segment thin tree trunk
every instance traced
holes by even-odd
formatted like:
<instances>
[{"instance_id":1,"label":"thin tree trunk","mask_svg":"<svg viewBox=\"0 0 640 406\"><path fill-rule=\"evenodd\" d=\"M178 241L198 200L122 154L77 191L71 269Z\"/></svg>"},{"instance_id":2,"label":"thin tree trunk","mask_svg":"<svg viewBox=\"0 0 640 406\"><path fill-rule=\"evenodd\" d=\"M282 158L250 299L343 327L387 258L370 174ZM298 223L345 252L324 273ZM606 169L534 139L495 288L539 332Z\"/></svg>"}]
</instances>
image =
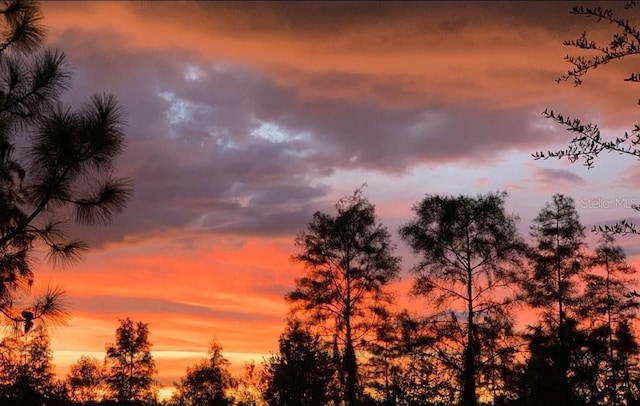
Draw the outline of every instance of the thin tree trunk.
<instances>
[{"instance_id":1,"label":"thin tree trunk","mask_svg":"<svg viewBox=\"0 0 640 406\"><path fill-rule=\"evenodd\" d=\"M133 375L134 363L134 359L133 352L130 356L129 376L128 389L128 395L127 400L128 402L132 401L133 393Z\"/></svg>"},{"instance_id":2,"label":"thin tree trunk","mask_svg":"<svg viewBox=\"0 0 640 406\"><path fill-rule=\"evenodd\" d=\"M634 401L633 396L631 391L630 376L629 368L628 357L625 356L623 367L624 369L624 377L625 391L627 403L626 402L627 406L630 406L634 404Z\"/></svg>"},{"instance_id":3,"label":"thin tree trunk","mask_svg":"<svg viewBox=\"0 0 640 406\"><path fill-rule=\"evenodd\" d=\"M476 345L472 327L468 331L468 344L464 351L464 367L462 381L463 379L463 391L461 401L461 406L477 406L477 399L475 389L475 369Z\"/></svg>"},{"instance_id":4,"label":"thin tree trunk","mask_svg":"<svg viewBox=\"0 0 640 406\"><path fill-rule=\"evenodd\" d=\"M558 309L559 313L558 336L560 351L560 355L558 360L560 369L560 386L561 395L563 398L563 404L567 406L571 405L571 401L570 390L568 380L568 369L569 358L567 352L565 336L565 328L563 302L563 289L561 269L561 260L559 250L560 244L559 235L556 235L556 273L558 289ZM556 229L559 230L559 224L556 218Z\"/></svg>"},{"instance_id":5,"label":"thin tree trunk","mask_svg":"<svg viewBox=\"0 0 640 406\"><path fill-rule=\"evenodd\" d=\"M492 404L495 406L496 404L497 395L497 391L496 374L495 355L492 348L491 353L491 374L492 396Z\"/></svg>"},{"instance_id":6,"label":"thin tree trunk","mask_svg":"<svg viewBox=\"0 0 640 406\"><path fill-rule=\"evenodd\" d=\"M338 374L338 381L341 385L344 384L344 368L341 366L344 360L340 359L340 352L338 344L338 340L337 331L341 330L340 329L339 324L336 320L336 326L333 344L333 360L334 364L337 368ZM332 391L333 405L339 405L343 396L340 392L340 390L336 390L334 387Z\"/></svg>"},{"instance_id":7,"label":"thin tree trunk","mask_svg":"<svg viewBox=\"0 0 640 406\"><path fill-rule=\"evenodd\" d=\"M356 384L357 384L356 376L357 372L357 365L356 360L355 353L352 342L349 340L346 347L345 354L345 359L344 361L346 369L347 400L349 406L356 406L357 402Z\"/></svg>"},{"instance_id":8,"label":"thin tree trunk","mask_svg":"<svg viewBox=\"0 0 640 406\"><path fill-rule=\"evenodd\" d=\"M357 402L356 389L356 380L357 368L356 357L352 338L351 323L351 275L349 251L348 248L346 251L347 255L346 257L348 266L346 270L346 299L344 315L345 321L345 339L346 343L343 363L343 367L346 373L346 390L347 406L356 406Z\"/></svg>"},{"instance_id":9,"label":"thin tree trunk","mask_svg":"<svg viewBox=\"0 0 640 406\"><path fill-rule=\"evenodd\" d=\"M385 404L389 405L392 404L391 399L391 393L389 379L389 369L388 348L387 341L383 342L384 348L384 367L385 389Z\"/></svg>"},{"instance_id":10,"label":"thin tree trunk","mask_svg":"<svg viewBox=\"0 0 640 406\"><path fill-rule=\"evenodd\" d=\"M609 339L609 360L611 371L611 384L612 406L618 406L617 391L617 372L615 367L615 363L613 341L612 318L611 311L612 303L610 289L610 274L608 256L606 256L605 259L606 281L607 305L607 323Z\"/></svg>"},{"instance_id":11,"label":"thin tree trunk","mask_svg":"<svg viewBox=\"0 0 640 406\"><path fill-rule=\"evenodd\" d=\"M470 255L471 249L470 245L468 227L467 230L467 256L466 260L467 274L467 303L468 307L467 334L467 345L464 351L464 364L462 380L463 382L463 390L461 400L461 406L477 406L476 388L475 379L475 361L477 354L477 344L475 338L475 334L473 300L473 276Z\"/></svg>"}]
</instances>

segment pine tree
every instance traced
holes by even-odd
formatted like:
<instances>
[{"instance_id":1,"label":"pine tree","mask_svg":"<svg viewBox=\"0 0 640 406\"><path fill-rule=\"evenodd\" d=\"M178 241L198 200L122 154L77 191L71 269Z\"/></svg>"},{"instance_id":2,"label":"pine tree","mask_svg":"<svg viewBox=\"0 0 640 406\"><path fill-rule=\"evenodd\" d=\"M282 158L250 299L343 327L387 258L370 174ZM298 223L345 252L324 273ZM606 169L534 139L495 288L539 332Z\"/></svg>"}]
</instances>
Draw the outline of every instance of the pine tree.
<instances>
[{"instance_id":1,"label":"pine tree","mask_svg":"<svg viewBox=\"0 0 640 406\"><path fill-rule=\"evenodd\" d=\"M600 243L596 248L590 264L596 269L585 277L587 283L581 305L581 312L582 317L591 319L593 324L604 328L608 350L607 363L604 369L607 375L606 386L610 403L615 406L618 404L618 384L619 380L614 344L614 336L617 324L634 316L639 306L637 302L628 298L628 292L632 287L635 280L631 278L636 272L635 268L628 265L624 251L615 241L612 235L604 232Z\"/></svg>"},{"instance_id":2,"label":"pine tree","mask_svg":"<svg viewBox=\"0 0 640 406\"><path fill-rule=\"evenodd\" d=\"M577 286L587 270L587 258L585 253L584 228L580 222L573 199L556 193L550 203L546 204L534 220L530 231L533 245L530 255L532 273L524 285L529 303L535 308L542 309L544 322L536 328L538 332L531 337L541 339L547 329L550 335L547 345L557 345L557 348L551 348L553 364L550 373L558 375L552 378L551 382L558 385L558 395L555 399L561 405L572 405L572 396L568 377L570 368L571 350L569 343L572 329L576 328L574 320L570 320L569 316L575 315L581 298Z\"/></svg>"},{"instance_id":3,"label":"pine tree","mask_svg":"<svg viewBox=\"0 0 640 406\"><path fill-rule=\"evenodd\" d=\"M112 95L94 95L82 108L74 109L63 106L60 95L70 87L71 72L63 51L43 49L44 33L39 5L35 2L20 0L0 1L0 310L14 321L18 320L28 325L35 319L48 314L36 315L32 312L24 317L15 316L25 310L13 308L13 300L18 290L30 286L33 281L34 248L47 248L47 257L52 264L57 265L76 260L88 247L86 242L69 235L66 225L72 223L92 225L108 223L114 215L123 210L132 190L130 180L113 176L115 161L124 149L122 110ZM19 144L21 154L16 153Z\"/></svg>"},{"instance_id":4,"label":"pine tree","mask_svg":"<svg viewBox=\"0 0 640 406\"><path fill-rule=\"evenodd\" d=\"M106 381L109 391L109 397L121 403L137 401L153 401L156 397L155 383L153 376L156 372L155 364L150 350L151 344L148 339L149 333L148 324L141 322L134 323L129 317L121 321L116 333L116 342L107 346L105 362L107 370L106 375Z\"/></svg>"},{"instance_id":5,"label":"pine tree","mask_svg":"<svg viewBox=\"0 0 640 406\"><path fill-rule=\"evenodd\" d=\"M450 321L453 325L461 325L466 339L462 348L462 361L460 377L462 390L460 406L474 406L478 404L477 393L478 364L482 350L478 327L483 324L486 318L495 315L506 315L508 306L515 299L504 291L515 284L518 271L523 261L525 246L516 229L516 217L506 213L504 207L506 193L479 195L475 198L464 196L428 196L414 207L416 218L399 229L401 236L420 257L418 264L413 270L416 276L413 289L415 293L425 296L444 317L442 322Z\"/></svg>"},{"instance_id":6,"label":"pine tree","mask_svg":"<svg viewBox=\"0 0 640 406\"><path fill-rule=\"evenodd\" d=\"M332 334L336 357L340 358L339 374L344 385L344 399L348 406L355 406L359 397L358 380L358 365L356 347L372 333L378 321L376 310L387 304L391 299L385 289L390 282L397 277L399 270L399 258L394 256L390 236L375 214L375 207L364 197L360 188L353 195L342 198L335 205L335 215L316 212L307 230L297 235L296 244L300 251L292 260L303 264L308 275L296 280L296 289L287 295L287 300L294 305L294 312L307 313L309 324Z\"/></svg>"}]
</instances>

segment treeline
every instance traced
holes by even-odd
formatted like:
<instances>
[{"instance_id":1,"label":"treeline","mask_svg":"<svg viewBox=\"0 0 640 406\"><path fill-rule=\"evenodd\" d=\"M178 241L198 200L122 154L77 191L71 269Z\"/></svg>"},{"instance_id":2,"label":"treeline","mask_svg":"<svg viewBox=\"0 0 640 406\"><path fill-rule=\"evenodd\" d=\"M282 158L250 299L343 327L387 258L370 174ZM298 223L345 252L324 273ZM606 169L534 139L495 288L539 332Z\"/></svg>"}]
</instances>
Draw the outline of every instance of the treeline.
<instances>
[{"instance_id":1,"label":"treeline","mask_svg":"<svg viewBox=\"0 0 640 406\"><path fill-rule=\"evenodd\" d=\"M297 253L292 259L303 266L305 275L295 281L295 289L285 296L291 307L288 323L280 338L278 351L258 365L248 364L242 377L232 375L219 343L211 343L208 358L186 370L172 397L161 402L170 405L439 405L640 405L640 373L634 323L638 306L633 267L626 263L625 253L610 234L603 233L597 247L589 251L573 199L559 194L543 207L533 222L526 240L518 233L516 216L505 213L505 193L492 193L475 197L430 195L414 206L414 218L399 229L400 236L416 253L412 293L422 304L420 311L398 310L390 284L399 277L400 258L395 255L390 233L375 214L375 207L358 190L337 202L333 213L316 212L308 227L295 238ZM81 357L64 380L55 381L46 331L40 326L4 339L0 348L0 404L40 405L73 404L158 404L156 370L150 350L148 325L125 319L117 330L115 343L108 345L104 360Z\"/></svg>"}]
</instances>

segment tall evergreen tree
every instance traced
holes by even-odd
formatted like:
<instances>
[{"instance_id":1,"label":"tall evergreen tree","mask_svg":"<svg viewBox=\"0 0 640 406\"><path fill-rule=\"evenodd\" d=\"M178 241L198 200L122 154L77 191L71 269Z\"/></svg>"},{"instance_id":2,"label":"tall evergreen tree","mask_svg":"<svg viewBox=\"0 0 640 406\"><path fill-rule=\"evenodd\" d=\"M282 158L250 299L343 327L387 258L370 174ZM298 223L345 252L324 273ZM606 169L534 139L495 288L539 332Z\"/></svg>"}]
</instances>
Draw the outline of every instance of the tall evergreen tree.
<instances>
[{"instance_id":1,"label":"tall evergreen tree","mask_svg":"<svg viewBox=\"0 0 640 406\"><path fill-rule=\"evenodd\" d=\"M504 291L515 284L516 278L515 272L522 264L525 247L516 227L516 217L506 213L504 207L506 193L492 193L474 198L465 196L428 196L414 207L416 218L399 229L401 236L419 256L419 262L413 270L416 275L413 291L417 294L424 295L448 318L453 313L452 323L463 323L466 339L462 350L463 358L460 378L462 386L460 406L477 406L477 368L481 351L481 343L478 336L478 327L486 317L504 312L513 299Z\"/></svg>"},{"instance_id":2,"label":"tall evergreen tree","mask_svg":"<svg viewBox=\"0 0 640 406\"><path fill-rule=\"evenodd\" d=\"M155 364L150 350L151 344L148 339L149 333L148 324L141 322L134 323L129 317L121 321L116 333L116 342L107 346L105 362L107 370L106 375L106 381L109 391L109 396L120 403L125 403L137 401L149 402L155 400L156 396L155 383L153 376L156 372Z\"/></svg>"},{"instance_id":3,"label":"tall evergreen tree","mask_svg":"<svg viewBox=\"0 0 640 406\"><path fill-rule=\"evenodd\" d=\"M364 197L360 188L351 195L338 200L335 206L335 215L316 212L307 230L297 236L296 245L300 251L292 260L303 264L307 272L306 276L296 280L296 289L286 296L288 301L294 305L294 310L308 314L310 324L330 332L334 339L335 353L340 359L340 371L345 389L344 397L348 406L356 405L358 397L358 362L356 356L356 346L372 332L377 321L376 310L391 300L384 288L398 276L399 258L393 255L393 248L388 231L380 222L375 213L375 207Z\"/></svg>"},{"instance_id":4,"label":"tall evergreen tree","mask_svg":"<svg viewBox=\"0 0 640 406\"><path fill-rule=\"evenodd\" d=\"M606 384L609 401L614 406L618 404L618 392L619 374L615 352L614 337L617 324L634 316L639 306L637 301L629 300L628 293L634 282L633 276L637 270L627 264L624 250L616 244L613 235L604 232L600 243L596 248L590 264L596 269L585 277L587 283L581 305L581 317L586 318L591 318L593 323L604 328L607 342L608 358L605 371L608 376Z\"/></svg>"},{"instance_id":5,"label":"tall evergreen tree","mask_svg":"<svg viewBox=\"0 0 640 406\"><path fill-rule=\"evenodd\" d=\"M555 399L562 405L572 405L572 397L568 377L570 365L571 351L569 344L568 315L575 315L581 298L577 286L587 271L587 260L585 252L585 240L584 228L580 222L573 199L557 193L545 206L534 220L531 229L531 235L533 247L530 253L532 273L529 279L524 282L529 303L535 308L542 309L545 323L539 326L552 328L553 341L559 346L553 357L553 370L557 375L551 381L558 384L559 396Z\"/></svg>"}]
</instances>

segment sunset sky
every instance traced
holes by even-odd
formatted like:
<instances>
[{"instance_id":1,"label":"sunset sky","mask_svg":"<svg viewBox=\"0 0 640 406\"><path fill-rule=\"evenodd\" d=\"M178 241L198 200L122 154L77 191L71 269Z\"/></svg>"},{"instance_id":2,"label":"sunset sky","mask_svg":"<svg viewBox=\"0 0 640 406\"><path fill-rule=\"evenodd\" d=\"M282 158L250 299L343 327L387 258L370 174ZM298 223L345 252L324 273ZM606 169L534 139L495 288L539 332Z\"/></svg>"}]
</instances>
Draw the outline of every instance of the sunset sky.
<instances>
[{"instance_id":1,"label":"sunset sky","mask_svg":"<svg viewBox=\"0 0 640 406\"><path fill-rule=\"evenodd\" d=\"M128 146L117 171L135 181L135 193L125 213L107 227L75 229L93 244L81 264L58 271L38 265L35 285L57 284L65 288L73 317L67 326L51 330L54 362L60 375L83 353L103 359L105 344L113 341L119 317L148 322L161 383L168 386L205 354L210 339L217 338L237 371L251 358L258 362L276 348L288 309L283 298L303 269L288 260L295 251L293 236L304 229L316 210L330 211L335 200L367 182L365 192L394 238L403 261L403 278L393 289L406 293L413 256L397 236L397 227L410 219L412 205L429 193L474 194L508 190L507 210L520 215L520 231L526 236L531 220L556 191L574 197L584 224L590 229L593 225L635 215L627 206L640 202L640 163L628 157L603 156L592 170L563 161L533 161L532 152L562 147L572 136L541 115L546 107L598 123L613 138L632 126L638 114L638 88L621 80L633 69L621 62L590 73L581 87L553 81L570 67L562 58L572 50L561 45L563 40L610 27L569 13L574 2L243 3L155 2L44 2L42 6L50 47L65 50L76 75L64 101L76 107L96 91L116 94L126 112ZM634 261L639 253L637 236L620 239ZM403 297L402 302L419 312L420 300Z\"/></svg>"}]
</instances>

